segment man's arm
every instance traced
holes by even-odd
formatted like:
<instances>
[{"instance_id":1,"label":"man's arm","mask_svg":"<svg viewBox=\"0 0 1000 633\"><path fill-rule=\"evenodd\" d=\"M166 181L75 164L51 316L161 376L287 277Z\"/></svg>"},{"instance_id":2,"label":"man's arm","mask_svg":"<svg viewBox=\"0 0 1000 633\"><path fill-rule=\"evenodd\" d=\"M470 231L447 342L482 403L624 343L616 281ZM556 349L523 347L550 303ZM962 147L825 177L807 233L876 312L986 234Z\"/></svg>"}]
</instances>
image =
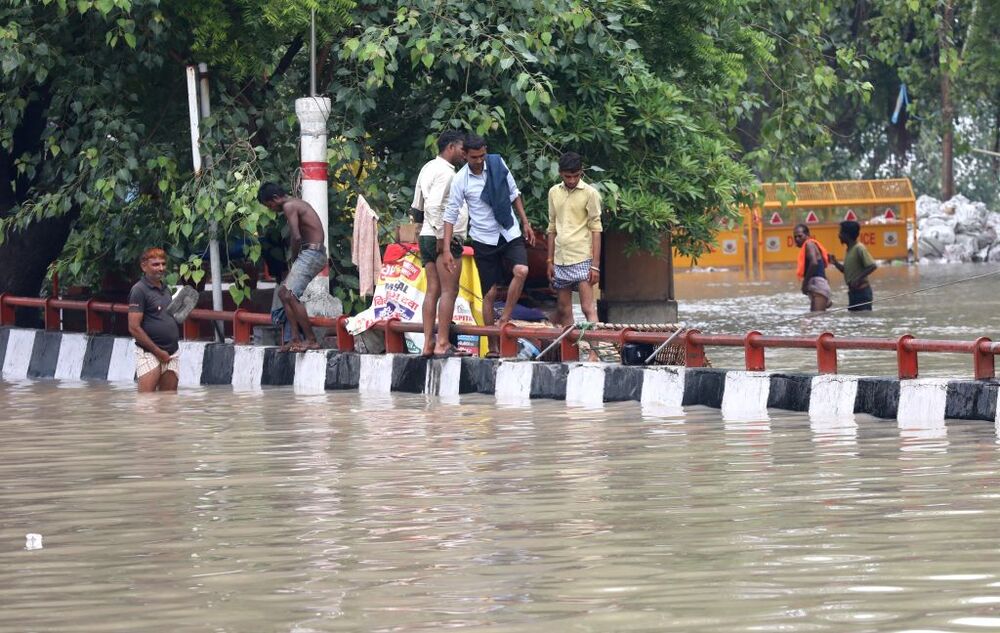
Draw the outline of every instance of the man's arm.
<instances>
[{"instance_id":1,"label":"man's arm","mask_svg":"<svg viewBox=\"0 0 1000 633\"><path fill-rule=\"evenodd\" d=\"M521 195L520 194L513 200L513 206L517 211L522 223L522 231L526 241L530 246L534 246L536 241L534 235L533 230L526 215Z\"/></svg>"},{"instance_id":2,"label":"man's arm","mask_svg":"<svg viewBox=\"0 0 1000 633\"><path fill-rule=\"evenodd\" d=\"M512 207L517 210L522 226L522 232L526 241L529 246L534 246L536 242L532 228L527 218L524 207L521 193L517 186L512 173L501 156L501 162L507 170L507 183Z\"/></svg>"},{"instance_id":3,"label":"man's arm","mask_svg":"<svg viewBox=\"0 0 1000 633\"><path fill-rule=\"evenodd\" d=\"M460 207L465 198L465 179L461 177L462 171L452 179L448 202L442 217L444 230L443 239L444 248L442 253L439 257L448 271L453 272L455 267L454 257L451 253L450 245L453 235L454 227L458 220Z\"/></svg>"},{"instance_id":4,"label":"man's arm","mask_svg":"<svg viewBox=\"0 0 1000 633\"><path fill-rule=\"evenodd\" d=\"M546 232L547 234L547 274L550 281L554 280L554 260L555 238L557 233L556 224L556 210L553 198L553 193L551 188L548 194L548 213L549 221Z\"/></svg>"},{"instance_id":5,"label":"man's arm","mask_svg":"<svg viewBox=\"0 0 1000 633\"><path fill-rule=\"evenodd\" d=\"M556 233L553 231L547 232L547 276L551 282L554 278L554 254Z\"/></svg>"},{"instance_id":6,"label":"man's arm","mask_svg":"<svg viewBox=\"0 0 1000 633\"><path fill-rule=\"evenodd\" d=\"M592 259L591 263L589 281L591 285L599 284L600 272L601 236L602 235L601 231L592 231Z\"/></svg>"},{"instance_id":7,"label":"man's arm","mask_svg":"<svg viewBox=\"0 0 1000 633\"><path fill-rule=\"evenodd\" d=\"M806 287L808 280L814 276L817 268L818 268L819 256L818 249L815 244L810 242L805 245L806 251L806 268L802 283L802 291L805 292Z\"/></svg>"},{"instance_id":8,"label":"man's arm","mask_svg":"<svg viewBox=\"0 0 1000 633\"><path fill-rule=\"evenodd\" d=\"M834 265L841 273L844 273L844 267L843 263L838 260L832 252L829 256L830 263Z\"/></svg>"},{"instance_id":9,"label":"man's arm","mask_svg":"<svg viewBox=\"0 0 1000 633\"><path fill-rule=\"evenodd\" d=\"M170 354L156 345L142 328L141 324L143 317L143 312L134 312L130 310L128 314L128 329L130 334L141 348L155 355L160 362L165 363L170 360Z\"/></svg>"},{"instance_id":10,"label":"man's arm","mask_svg":"<svg viewBox=\"0 0 1000 633\"><path fill-rule=\"evenodd\" d=\"M877 266L874 262L864 269L861 273L849 286L850 289L855 290L861 288L866 281L868 276L876 270Z\"/></svg>"},{"instance_id":11,"label":"man's arm","mask_svg":"<svg viewBox=\"0 0 1000 633\"><path fill-rule=\"evenodd\" d=\"M601 235L603 228L601 221L601 202L599 193L593 188L587 205L588 217L588 227L591 231L592 237L592 257L589 278L591 285L599 283L600 275Z\"/></svg>"}]
</instances>

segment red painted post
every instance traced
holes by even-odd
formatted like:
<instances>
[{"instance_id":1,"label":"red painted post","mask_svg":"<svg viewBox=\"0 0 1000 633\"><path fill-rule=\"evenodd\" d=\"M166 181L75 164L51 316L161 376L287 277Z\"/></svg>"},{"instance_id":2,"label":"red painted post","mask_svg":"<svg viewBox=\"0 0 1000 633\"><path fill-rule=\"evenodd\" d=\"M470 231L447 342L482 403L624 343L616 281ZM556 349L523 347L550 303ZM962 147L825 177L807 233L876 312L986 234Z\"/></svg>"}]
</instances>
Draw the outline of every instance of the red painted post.
<instances>
[{"instance_id":1,"label":"red painted post","mask_svg":"<svg viewBox=\"0 0 1000 633\"><path fill-rule=\"evenodd\" d=\"M402 321L397 317L392 317L384 322L384 336L386 353L394 353L403 354L407 353L407 349L404 334L401 332L394 332L391 326L395 322Z\"/></svg>"},{"instance_id":2,"label":"red painted post","mask_svg":"<svg viewBox=\"0 0 1000 633\"><path fill-rule=\"evenodd\" d=\"M93 308L97 300L91 299L86 302L85 315L85 325L86 333L91 335L100 334L105 331L106 323L105 316Z\"/></svg>"},{"instance_id":3,"label":"red painted post","mask_svg":"<svg viewBox=\"0 0 1000 633\"><path fill-rule=\"evenodd\" d=\"M759 331L750 331L744 337L745 359L745 363L747 371L765 371L765 351L763 347L758 347L754 345L754 341L762 335Z\"/></svg>"},{"instance_id":4,"label":"red painted post","mask_svg":"<svg viewBox=\"0 0 1000 633\"><path fill-rule=\"evenodd\" d=\"M685 367L705 367L705 353L704 346L697 343L692 339L702 333L696 329L690 329L683 335L685 346Z\"/></svg>"},{"instance_id":5,"label":"red painted post","mask_svg":"<svg viewBox=\"0 0 1000 633\"><path fill-rule=\"evenodd\" d=\"M819 335L816 340L817 365L819 374L834 374L838 373L838 359L837 350L831 345L827 346L827 342L834 340L834 335L829 332L824 332Z\"/></svg>"},{"instance_id":6,"label":"red painted post","mask_svg":"<svg viewBox=\"0 0 1000 633\"><path fill-rule=\"evenodd\" d=\"M6 299L10 296L9 293L0 293L0 325L5 326L10 326L14 325L16 317L14 306L8 305Z\"/></svg>"},{"instance_id":7,"label":"red painted post","mask_svg":"<svg viewBox=\"0 0 1000 633\"><path fill-rule=\"evenodd\" d=\"M354 338L347 329L347 322L350 318L345 315L340 315L336 321L336 327L337 347L340 352L353 352L355 349L355 343Z\"/></svg>"},{"instance_id":8,"label":"red painted post","mask_svg":"<svg viewBox=\"0 0 1000 633\"><path fill-rule=\"evenodd\" d=\"M506 358L516 357L518 352L517 345L517 338L509 334L508 330L514 327L513 323L507 322L500 327L499 342L499 352L501 357Z\"/></svg>"},{"instance_id":9,"label":"red painted post","mask_svg":"<svg viewBox=\"0 0 1000 633\"><path fill-rule=\"evenodd\" d=\"M560 359L562 362L579 361L579 347L571 339L573 334L569 334L560 341Z\"/></svg>"},{"instance_id":10,"label":"red painted post","mask_svg":"<svg viewBox=\"0 0 1000 633\"><path fill-rule=\"evenodd\" d=\"M238 309L234 311L233 322L233 336L234 344L243 345L250 344L252 339L252 323L242 320L242 315L247 311L242 309Z\"/></svg>"},{"instance_id":11,"label":"red painted post","mask_svg":"<svg viewBox=\"0 0 1000 633\"><path fill-rule=\"evenodd\" d=\"M908 348L908 342L915 338L911 335L905 334L898 339L896 349L897 353L898 375L900 379L913 379L918 377L918 360L916 352Z\"/></svg>"},{"instance_id":12,"label":"red painted post","mask_svg":"<svg viewBox=\"0 0 1000 633\"><path fill-rule=\"evenodd\" d=\"M184 340L197 340L200 335L200 322L191 316L190 316L182 323L182 333Z\"/></svg>"},{"instance_id":13,"label":"red painted post","mask_svg":"<svg viewBox=\"0 0 1000 633\"><path fill-rule=\"evenodd\" d=\"M984 351L982 347L989 347L988 344L992 342L990 338L986 337L981 337L976 340L973 354L974 358L974 372L976 380L986 380L995 378L995 361L993 351Z\"/></svg>"},{"instance_id":14,"label":"red painted post","mask_svg":"<svg viewBox=\"0 0 1000 633\"><path fill-rule=\"evenodd\" d=\"M58 331L60 327L60 318L59 311L52 306L53 297L45 298L45 302L43 310L43 315L44 329L48 331Z\"/></svg>"}]
</instances>

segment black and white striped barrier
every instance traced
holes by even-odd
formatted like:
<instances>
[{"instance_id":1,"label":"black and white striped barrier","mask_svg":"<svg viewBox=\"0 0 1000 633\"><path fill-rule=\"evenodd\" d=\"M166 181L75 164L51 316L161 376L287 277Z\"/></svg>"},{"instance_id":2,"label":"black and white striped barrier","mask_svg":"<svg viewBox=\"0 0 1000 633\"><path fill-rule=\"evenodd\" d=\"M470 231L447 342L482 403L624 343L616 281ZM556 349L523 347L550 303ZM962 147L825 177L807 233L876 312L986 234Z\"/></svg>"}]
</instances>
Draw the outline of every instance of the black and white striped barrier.
<instances>
[{"instance_id":1,"label":"black and white striped barrier","mask_svg":"<svg viewBox=\"0 0 1000 633\"><path fill-rule=\"evenodd\" d=\"M365 355L325 350L297 354L281 353L274 348L182 341L180 386L229 385L238 390L253 390L268 386L293 386L300 394L349 389L370 393L424 393L450 399L473 393L494 395L499 403L522 403L539 398L563 400L579 406L599 406L606 402L638 400L649 412L680 415L682 407L700 405L721 409L724 418L765 418L769 408L806 412L814 419L852 419L857 413L919 425L942 425L945 419L984 420L997 423L998 381L935 379L898 380L894 378L662 367L633 367L592 363L549 363L471 358L425 360L413 355ZM0 327L0 365L5 380L47 378L128 382L134 381L135 349L132 339Z\"/></svg>"}]
</instances>

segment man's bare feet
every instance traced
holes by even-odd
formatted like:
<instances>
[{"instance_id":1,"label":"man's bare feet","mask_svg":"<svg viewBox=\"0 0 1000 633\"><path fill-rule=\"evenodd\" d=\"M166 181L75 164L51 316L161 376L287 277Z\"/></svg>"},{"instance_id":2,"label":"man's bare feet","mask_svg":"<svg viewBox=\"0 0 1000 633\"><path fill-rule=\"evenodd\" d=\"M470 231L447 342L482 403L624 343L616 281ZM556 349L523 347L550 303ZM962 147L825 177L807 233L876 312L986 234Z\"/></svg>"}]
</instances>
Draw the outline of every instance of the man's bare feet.
<instances>
[{"instance_id":1,"label":"man's bare feet","mask_svg":"<svg viewBox=\"0 0 1000 633\"><path fill-rule=\"evenodd\" d=\"M301 341L294 339L286 343L279 347L279 352L284 352L295 351L291 348L301 345Z\"/></svg>"},{"instance_id":2,"label":"man's bare feet","mask_svg":"<svg viewBox=\"0 0 1000 633\"><path fill-rule=\"evenodd\" d=\"M302 351L312 350L316 350L321 349L321 345L315 340L311 340L313 341L308 341L304 343L301 347Z\"/></svg>"}]
</instances>

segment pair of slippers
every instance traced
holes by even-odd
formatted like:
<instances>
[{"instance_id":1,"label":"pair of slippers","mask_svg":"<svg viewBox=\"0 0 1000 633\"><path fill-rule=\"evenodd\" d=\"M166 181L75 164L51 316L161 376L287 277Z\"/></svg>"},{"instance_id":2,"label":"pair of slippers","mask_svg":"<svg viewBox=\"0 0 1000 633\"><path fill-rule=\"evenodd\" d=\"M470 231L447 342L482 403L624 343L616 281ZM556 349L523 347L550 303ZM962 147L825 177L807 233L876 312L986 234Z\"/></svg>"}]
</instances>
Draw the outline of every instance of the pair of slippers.
<instances>
[{"instance_id":1,"label":"pair of slippers","mask_svg":"<svg viewBox=\"0 0 1000 633\"><path fill-rule=\"evenodd\" d=\"M466 350L461 349L451 344L446 350L446 351L440 354L421 354L420 357L424 359L430 359L459 358L471 357L473 355Z\"/></svg>"}]
</instances>

